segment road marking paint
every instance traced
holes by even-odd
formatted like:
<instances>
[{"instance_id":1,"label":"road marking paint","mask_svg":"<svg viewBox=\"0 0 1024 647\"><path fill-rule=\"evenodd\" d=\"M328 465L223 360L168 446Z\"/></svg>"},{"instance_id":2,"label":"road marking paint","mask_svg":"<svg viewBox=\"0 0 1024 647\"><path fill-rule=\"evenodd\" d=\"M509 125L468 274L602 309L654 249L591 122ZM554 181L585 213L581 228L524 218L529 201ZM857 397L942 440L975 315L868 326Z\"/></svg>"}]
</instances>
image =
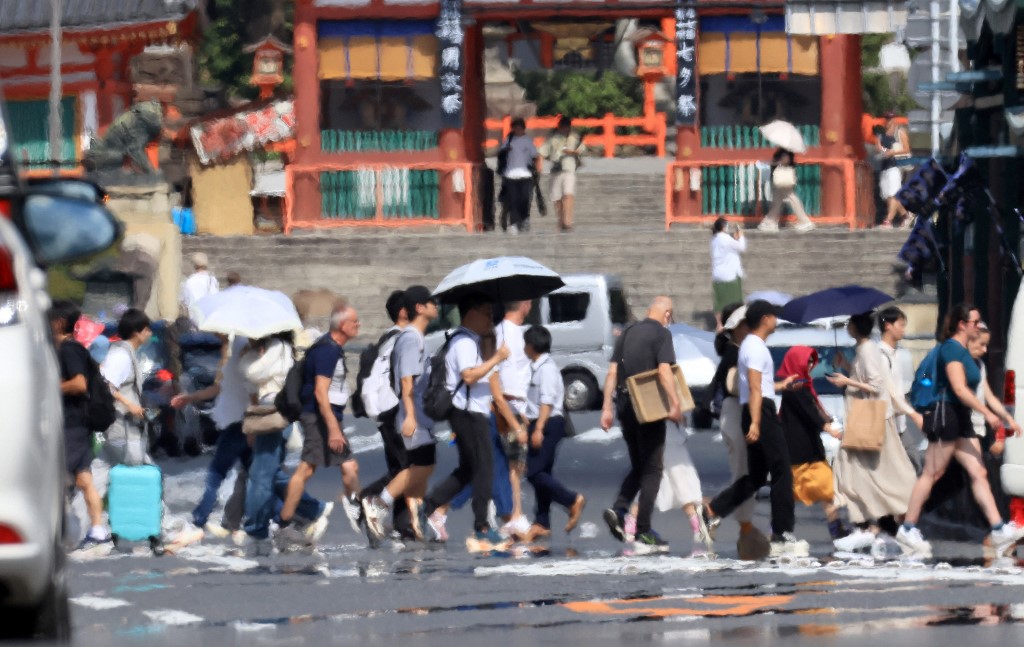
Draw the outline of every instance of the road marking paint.
<instances>
[{"instance_id":1,"label":"road marking paint","mask_svg":"<svg viewBox=\"0 0 1024 647\"><path fill-rule=\"evenodd\" d=\"M621 428L616 426L611 428L607 433L597 426L577 435L570 440L574 443L587 443L607 445L612 443L622 438L622 433Z\"/></svg>"},{"instance_id":2,"label":"road marking paint","mask_svg":"<svg viewBox=\"0 0 1024 647\"><path fill-rule=\"evenodd\" d=\"M654 603L672 601L665 598L649 598L569 602L562 605L573 612L596 615L621 615L655 617L691 616L710 617L741 617L768 610L778 611L795 598L791 595L767 596L709 596L696 598L690 597L686 598L687 606L681 607L655 606L638 606Z\"/></svg>"},{"instance_id":3,"label":"road marking paint","mask_svg":"<svg viewBox=\"0 0 1024 647\"><path fill-rule=\"evenodd\" d=\"M70 598L71 602L80 606L96 610L106 610L123 607L132 605L127 601L122 599L88 595L84 595Z\"/></svg>"},{"instance_id":4,"label":"road marking paint","mask_svg":"<svg viewBox=\"0 0 1024 647\"><path fill-rule=\"evenodd\" d=\"M169 609L143 610L143 614L154 621L162 624L175 626L193 624L203 622L204 618L184 611Z\"/></svg>"}]
</instances>

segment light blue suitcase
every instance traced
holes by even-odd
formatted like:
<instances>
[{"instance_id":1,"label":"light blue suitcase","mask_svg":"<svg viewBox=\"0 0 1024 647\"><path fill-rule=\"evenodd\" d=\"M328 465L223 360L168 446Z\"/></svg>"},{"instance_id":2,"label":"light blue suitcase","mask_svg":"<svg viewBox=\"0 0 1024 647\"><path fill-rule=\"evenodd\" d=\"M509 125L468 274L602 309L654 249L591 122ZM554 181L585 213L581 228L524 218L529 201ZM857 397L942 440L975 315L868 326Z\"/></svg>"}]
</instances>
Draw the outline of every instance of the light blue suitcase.
<instances>
[{"instance_id":1,"label":"light blue suitcase","mask_svg":"<svg viewBox=\"0 0 1024 647\"><path fill-rule=\"evenodd\" d=\"M156 465L140 465L136 466L118 465L109 470L108 508L111 530L115 544L120 540L129 541L148 541L155 554L161 554L163 550L161 540L163 506L162 501L162 473Z\"/></svg>"}]
</instances>

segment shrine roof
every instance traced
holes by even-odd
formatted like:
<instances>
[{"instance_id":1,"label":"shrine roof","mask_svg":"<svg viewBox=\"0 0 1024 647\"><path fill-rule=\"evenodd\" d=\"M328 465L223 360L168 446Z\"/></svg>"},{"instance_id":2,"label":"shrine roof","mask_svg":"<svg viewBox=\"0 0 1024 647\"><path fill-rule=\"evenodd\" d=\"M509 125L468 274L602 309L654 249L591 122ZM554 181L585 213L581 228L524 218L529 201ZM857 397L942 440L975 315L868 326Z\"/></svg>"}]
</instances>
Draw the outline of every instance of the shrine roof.
<instances>
[{"instance_id":1,"label":"shrine roof","mask_svg":"<svg viewBox=\"0 0 1024 647\"><path fill-rule=\"evenodd\" d=\"M65 30L79 31L103 28L129 27L134 24L144 24L162 21L181 21L198 8L201 0L65 0L61 23ZM41 0L0 0L0 34L28 34L48 31L51 17L51 3Z\"/></svg>"}]
</instances>

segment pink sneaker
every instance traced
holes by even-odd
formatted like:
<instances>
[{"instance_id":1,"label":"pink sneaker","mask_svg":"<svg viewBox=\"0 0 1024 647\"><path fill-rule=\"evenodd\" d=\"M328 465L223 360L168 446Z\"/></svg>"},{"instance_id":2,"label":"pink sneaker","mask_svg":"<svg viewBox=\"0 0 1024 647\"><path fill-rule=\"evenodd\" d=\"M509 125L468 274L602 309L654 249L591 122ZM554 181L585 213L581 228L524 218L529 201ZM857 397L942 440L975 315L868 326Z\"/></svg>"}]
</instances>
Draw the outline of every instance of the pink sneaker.
<instances>
[{"instance_id":1,"label":"pink sneaker","mask_svg":"<svg viewBox=\"0 0 1024 647\"><path fill-rule=\"evenodd\" d=\"M637 519L632 513L626 513L624 520L624 531L626 535L626 541L629 542L634 541L637 525Z\"/></svg>"}]
</instances>

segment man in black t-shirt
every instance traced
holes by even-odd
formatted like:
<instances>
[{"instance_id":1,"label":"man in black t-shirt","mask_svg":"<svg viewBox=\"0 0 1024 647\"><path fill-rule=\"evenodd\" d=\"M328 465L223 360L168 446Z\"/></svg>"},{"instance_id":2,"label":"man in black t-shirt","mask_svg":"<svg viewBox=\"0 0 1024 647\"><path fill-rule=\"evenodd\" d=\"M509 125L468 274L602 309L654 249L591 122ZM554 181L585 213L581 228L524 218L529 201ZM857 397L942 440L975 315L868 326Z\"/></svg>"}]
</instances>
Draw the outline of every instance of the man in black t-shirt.
<instances>
[{"instance_id":1,"label":"man in black t-shirt","mask_svg":"<svg viewBox=\"0 0 1024 647\"><path fill-rule=\"evenodd\" d=\"M49 317L61 373L61 388L64 416L65 456L66 469L75 486L82 492L90 519L91 527L82 543L82 547L111 541L110 532L103 524L103 504L92 478L91 463L93 458L92 435L87 425L88 383L90 376L99 379L98 372L90 371L92 360L87 350L73 338L74 328L81 314L77 307L69 301L61 300L53 304Z\"/></svg>"},{"instance_id":2,"label":"man in black t-shirt","mask_svg":"<svg viewBox=\"0 0 1024 647\"><path fill-rule=\"evenodd\" d=\"M604 400L601 418L601 427L607 432L613 424L613 401L627 446L631 468L622 483L616 503L604 513L604 519L613 535L622 542L625 538L624 515L639 492L636 534L636 547L651 552L666 552L668 545L651 527L651 516L662 478L666 425L664 420L643 424L638 421L626 388L626 380L631 376L657 369L661 386L670 399L669 420L679 424L682 415L671 367L676 361L672 338L667 326L672 320L673 303L668 297L658 296L652 304L645 319L626 328L616 342L604 387Z\"/></svg>"}]
</instances>

